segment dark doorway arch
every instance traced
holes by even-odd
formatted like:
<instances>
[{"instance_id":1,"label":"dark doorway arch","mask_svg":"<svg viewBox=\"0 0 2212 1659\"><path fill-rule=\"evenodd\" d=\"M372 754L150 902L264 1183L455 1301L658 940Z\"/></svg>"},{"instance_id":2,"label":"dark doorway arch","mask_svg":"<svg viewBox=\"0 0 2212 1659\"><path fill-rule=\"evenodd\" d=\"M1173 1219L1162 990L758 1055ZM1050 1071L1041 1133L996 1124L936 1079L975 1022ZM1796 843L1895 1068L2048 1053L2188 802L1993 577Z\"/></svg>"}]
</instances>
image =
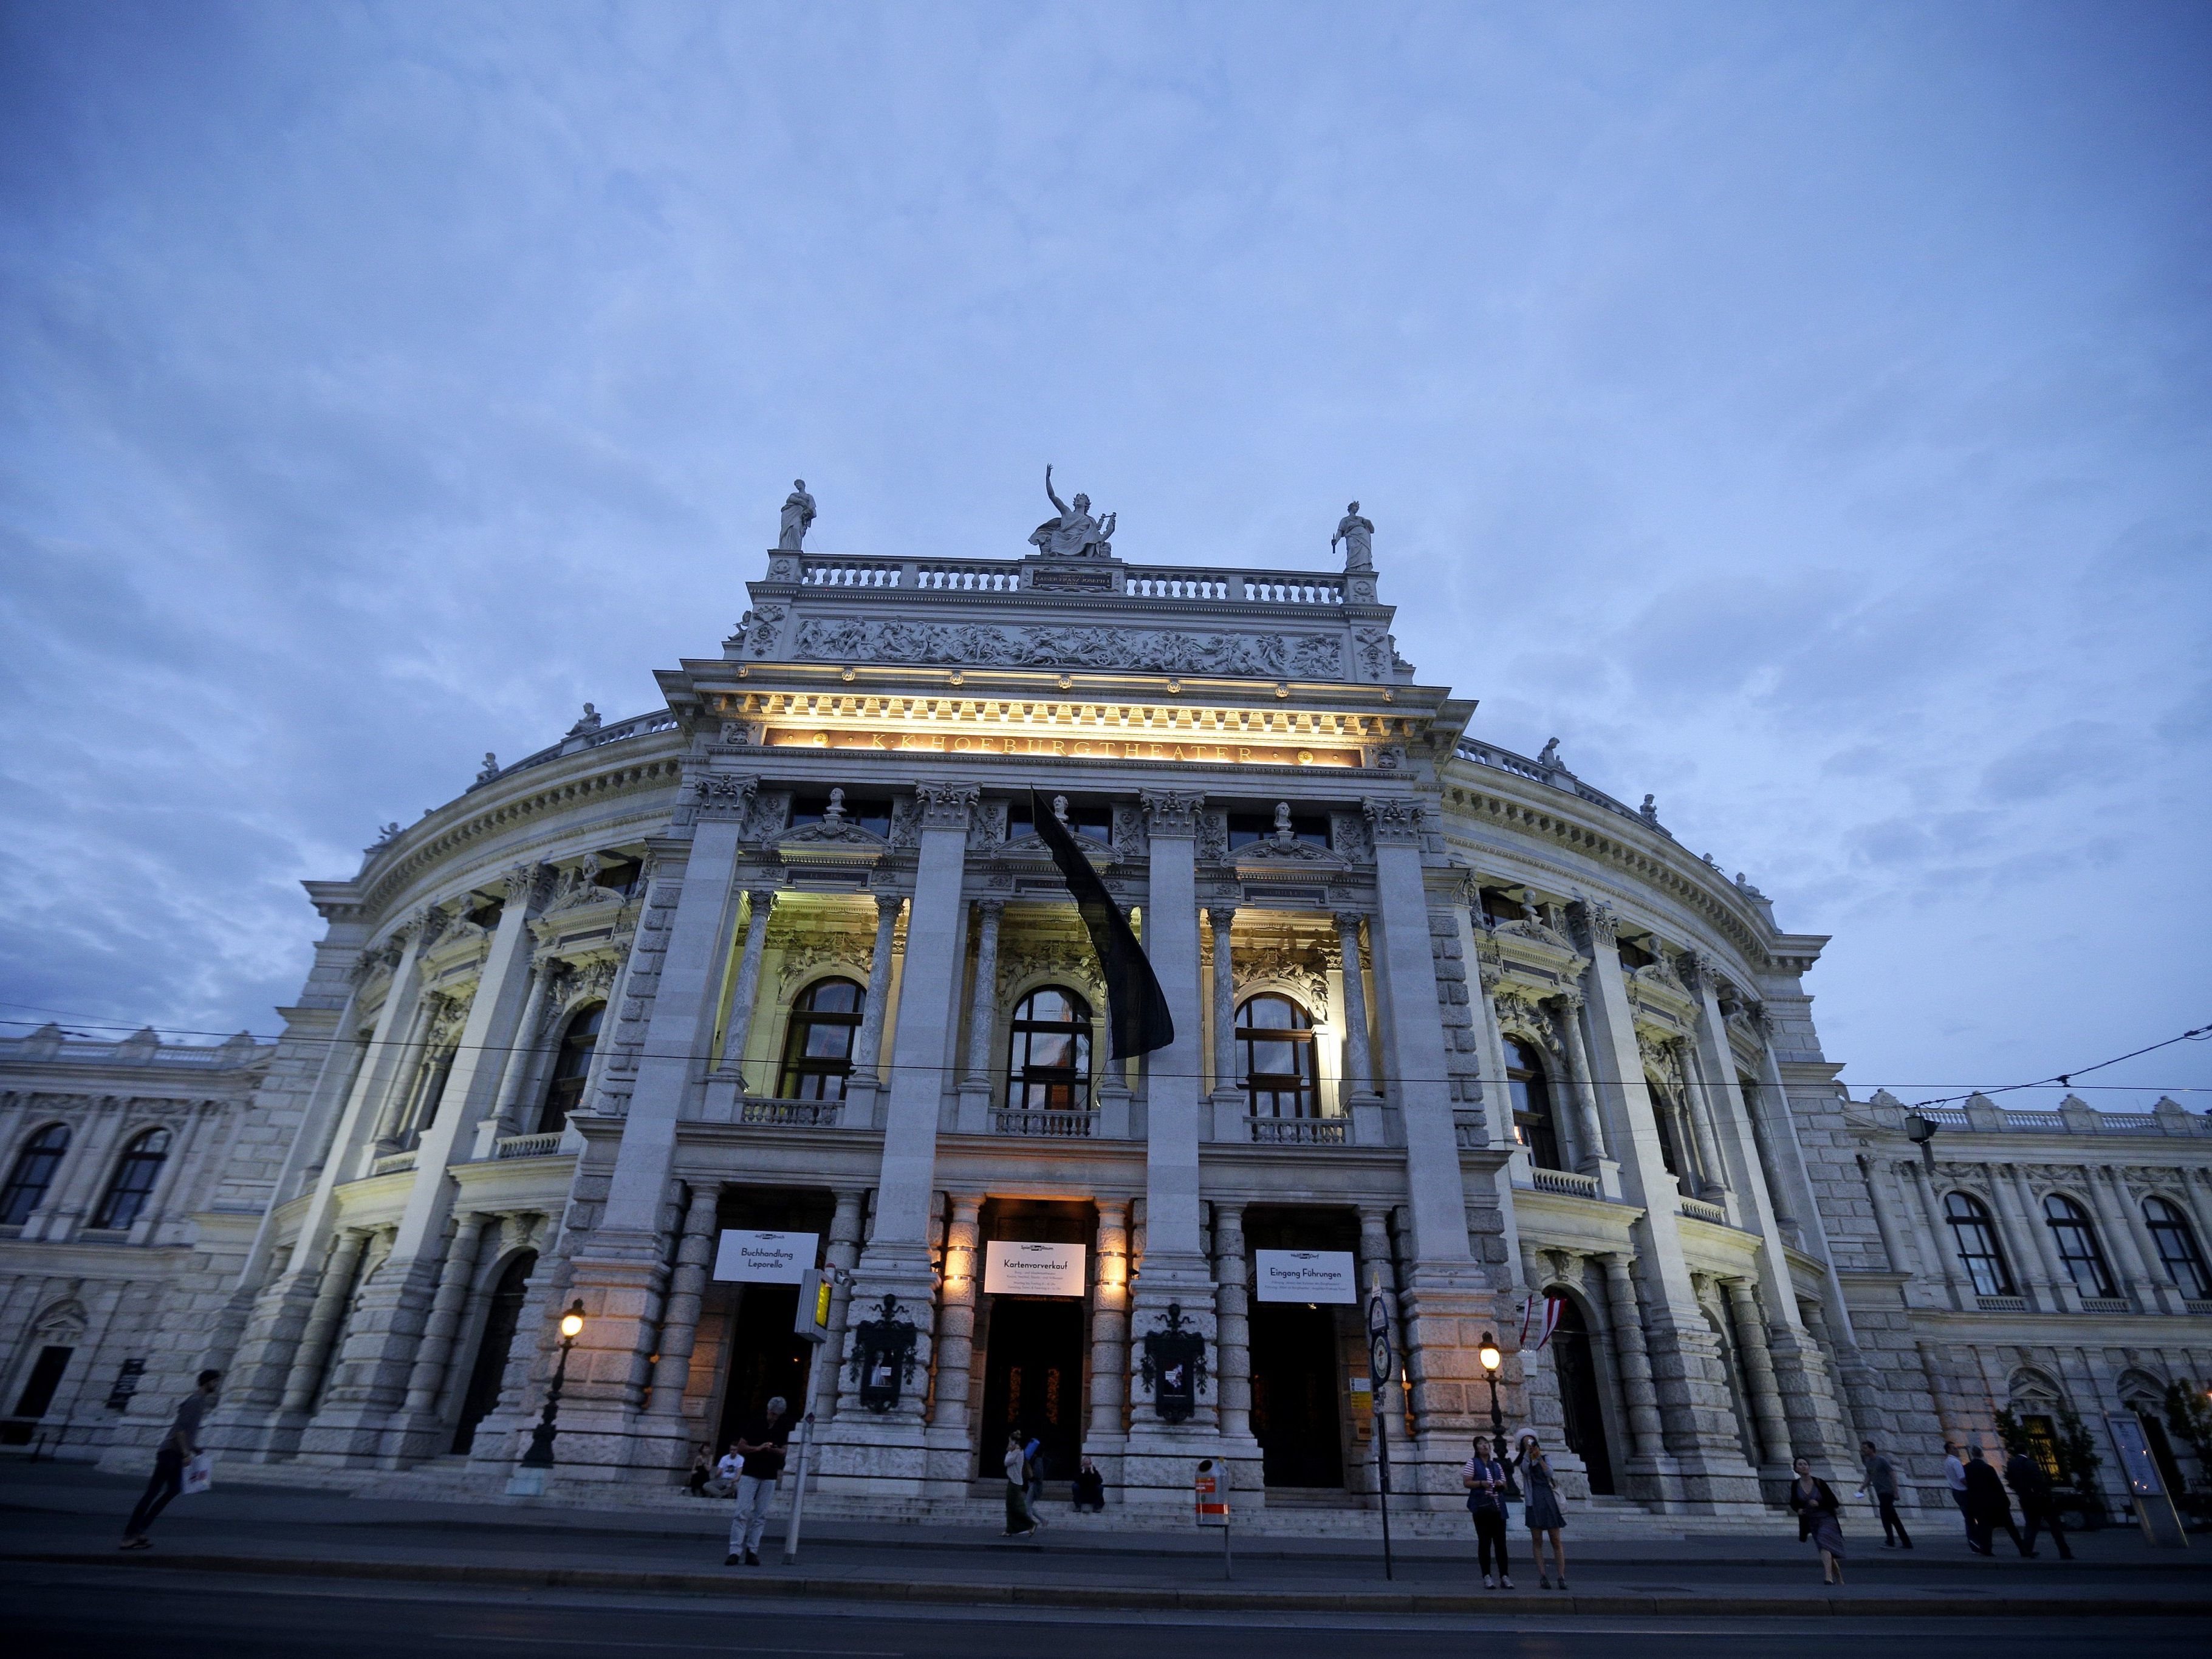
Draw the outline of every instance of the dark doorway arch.
<instances>
[{"instance_id":1,"label":"dark doorway arch","mask_svg":"<svg viewBox=\"0 0 2212 1659\"><path fill-rule=\"evenodd\" d=\"M471 1449L477 1425L497 1407L530 1277L538 1259L535 1252L525 1251L517 1255L501 1273L492 1291L453 1445L454 1453L465 1454Z\"/></svg>"},{"instance_id":2,"label":"dark doorway arch","mask_svg":"<svg viewBox=\"0 0 2212 1659\"><path fill-rule=\"evenodd\" d=\"M1575 1297L1567 1297L1549 1345L1558 1380L1564 1419L1563 1437L1569 1449L1583 1459L1593 1495L1612 1495L1616 1490L1605 1430L1595 1349L1583 1310Z\"/></svg>"}]
</instances>

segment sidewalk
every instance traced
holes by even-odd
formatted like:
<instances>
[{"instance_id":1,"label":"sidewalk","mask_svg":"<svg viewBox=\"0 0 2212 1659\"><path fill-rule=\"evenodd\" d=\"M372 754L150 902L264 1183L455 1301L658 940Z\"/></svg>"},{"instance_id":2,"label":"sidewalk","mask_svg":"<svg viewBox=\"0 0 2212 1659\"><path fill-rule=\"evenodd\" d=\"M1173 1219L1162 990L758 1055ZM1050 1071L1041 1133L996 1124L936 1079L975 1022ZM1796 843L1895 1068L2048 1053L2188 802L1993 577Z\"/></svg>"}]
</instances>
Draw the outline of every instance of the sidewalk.
<instances>
[{"instance_id":1,"label":"sidewalk","mask_svg":"<svg viewBox=\"0 0 2212 1659\"><path fill-rule=\"evenodd\" d=\"M692 1500L687 1509L645 1512L372 1498L302 1488L253 1486L246 1472L204 1497L177 1499L156 1527L154 1551L121 1554L113 1545L139 1482L74 1465L0 1465L0 1558L16 1562L325 1579L363 1579L800 1599L915 1601L969 1605L1449 1613L1502 1610L1613 1615L1848 1615L2212 1616L2212 1551L2154 1552L2134 1528L2074 1536L2078 1561L1969 1556L1955 1527L1931 1527L1910 1553L1854 1535L1848 1586L1825 1590L1814 1554L1784 1521L1771 1537L1577 1540L1569 1516L1570 1594L1537 1590L1525 1534L1515 1534L1516 1591L1485 1591L1474 1570L1473 1538L1401 1540L1393 1580L1384 1578L1379 1523L1371 1540L1231 1537L1234 1578L1224 1583L1220 1537L1211 1531L1107 1529L1060 1511L1039 1541L1003 1540L991 1528L810 1521L797 1566L781 1565L782 1507L771 1524L763 1569L724 1568L728 1504Z\"/></svg>"}]
</instances>

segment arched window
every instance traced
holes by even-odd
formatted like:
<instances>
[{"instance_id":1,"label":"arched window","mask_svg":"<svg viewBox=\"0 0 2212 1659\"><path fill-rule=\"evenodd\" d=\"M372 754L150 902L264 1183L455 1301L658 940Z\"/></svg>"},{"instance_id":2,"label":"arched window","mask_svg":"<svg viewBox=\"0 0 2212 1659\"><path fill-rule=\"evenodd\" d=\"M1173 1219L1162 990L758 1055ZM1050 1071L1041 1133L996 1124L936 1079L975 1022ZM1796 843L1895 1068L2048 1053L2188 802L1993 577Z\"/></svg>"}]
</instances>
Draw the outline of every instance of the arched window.
<instances>
[{"instance_id":1,"label":"arched window","mask_svg":"<svg viewBox=\"0 0 2212 1659\"><path fill-rule=\"evenodd\" d=\"M2145 1220L2161 1265L2172 1282L2191 1300L2212 1299L2212 1274L2208 1274L2205 1260L2188 1220L2179 1208L2163 1198L2150 1196L2142 1200Z\"/></svg>"},{"instance_id":2,"label":"arched window","mask_svg":"<svg viewBox=\"0 0 2212 1659\"><path fill-rule=\"evenodd\" d=\"M16 1158L4 1189L0 1189L0 1224L17 1225L27 1219L44 1198L70 1143L68 1126L58 1123L46 1126L27 1139Z\"/></svg>"},{"instance_id":3,"label":"arched window","mask_svg":"<svg viewBox=\"0 0 2212 1659\"><path fill-rule=\"evenodd\" d=\"M1647 1073L1646 1084L1660 1145L1663 1166L1668 1173L1679 1180L1685 1171L1678 1151L1674 1105L1671 1096L1666 1086Z\"/></svg>"},{"instance_id":4,"label":"arched window","mask_svg":"<svg viewBox=\"0 0 2212 1659\"><path fill-rule=\"evenodd\" d=\"M122 1156L90 1224L94 1229L120 1230L133 1226L148 1203L167 1153L171 1137L167 1129L157 1128L143 1132L131 1141Z\"/></svg>"},{"instance_id":5,"label":"arched window","mask_svg":"<svg viewBox=\"0 0 2212 1659\"><path fill-rule=\"evenodd\" d=\"M531 1275L538 1259L535 1252L524 1250L506 1267L489 1295L477 1355L470 1373L452 1450L464 1454L471 1450L477 1426L498 1405Z\"/></svg>"},{"instance_id":6,"label":"arched window","mask_svg":"<svg viewBox=\"0 0 2212 1659\"><path fill-rule=\"evenodd\" d=\"M802 993L794 1006L786 1040L779 1095L786 1099L843 1100L850 1071L853 1046L861 1021L866 995L863 987L849 978L830 978L817 981Z\"/></svg>"},{"instance_id":7,"label":"arched window","mask_svg":"<svg viewBox=\"0 0 2212 1659\"><path fill-rule=\"evenodd\" d=\"M2061 1260L2077 1288L2085 1295L2109 1298L2116 1294L2113 1281L2100 1249L2093 1224L2086 1211L2072 1199L2054 1193L2045 1199L2044 1210Z\"/></svg>"},{"instance_id":8,"label":"arched window","mask_svg":"<svg viewBox=\"0 0 2212 1659\"><path fill-rule=\"evenodd\" d=\"M580 1109L606 1006L596 1002L576 1011L568 1019L555 1059L536 1127L538 1133L550 1133L565 1129L568 1115Z\"/></svg>"},{"instance_id":9,"label":"arched window","mask_svg":"<svg viewBox=\"0 0 2212 1659\"><path fill-rule=\"evenodd\" d=\"M1960 1256L1978 1295L2009 1296L2016 1292L1987 1209L1978 1200L1967 1194L1954 1190L1945 1199L1945 1216Z\"/></svg>"},{"instance_id":10,"label":"arched window","mask_svg":"<svg viewBox=\"0 0 2212 1659\"><path fill-rule=\"evenodd\" d=\"M1534 1047L1517 1038L1507 1037L1504 1042L1515 1138L1528 1152L1535 1167L1559 1170L1566 1167L1562 1158L1547 1075Z\"/></svg>"},{"instance_id":11,"label":"arched window","mask_svg":"<svg viewBox=\"0 0 2212 1659\"><path fill-rule=\"evenodd\" d=\"M1255 1116L1304 1118L1318 1116L1313 1035L1308 1012L1291 999L1273 993L1250 997L1238 1011L1236 1033L1243 1084L1248 1097L1248 1111Z\"/></svg>"},{"instance_id":12,"label":"arched window","mask_svg":"<svg viewBox=\"0 0 2212 1659\"><path fill-rule=\"evenodd\" d=\"M434 1122L457 1053L457 1046L448 1046L424 1055L419 1064L406 1109L394 1138L403 1148L418 1146L422 1133Z\"/></svg>"},{"instance_id":13,"label":"arched window","mask_svg":"<svg viewBox=\"0 0 2212 1659\"><path fill-rule=\"evenodd\" d=\"M1010 1032L1006 1104L1010 1109L1088 1110L1092 1013L1086 1001L1070 989L1046 986L1032 992L1016 1006Z\"/></svg>"}]
</instances>

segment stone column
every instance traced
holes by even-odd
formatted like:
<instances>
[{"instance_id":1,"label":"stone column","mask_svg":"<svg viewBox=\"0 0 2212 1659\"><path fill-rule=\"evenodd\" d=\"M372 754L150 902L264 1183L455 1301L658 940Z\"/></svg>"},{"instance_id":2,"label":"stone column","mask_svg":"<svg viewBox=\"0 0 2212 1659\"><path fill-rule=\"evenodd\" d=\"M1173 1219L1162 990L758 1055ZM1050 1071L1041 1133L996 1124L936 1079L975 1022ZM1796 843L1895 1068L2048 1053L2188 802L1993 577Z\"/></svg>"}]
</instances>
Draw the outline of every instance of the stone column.
<instances>
[{"instance_id":1,"label":"stone column","mask_svg":"<svg viewBox=\"0 0 2212 1659\"><path fill-rule=\"evenodd\" d=\"M745 890L747 914L742 950L731 995L721 1055L721 1069L738 1073L740 1093L746 1092L743 1065L758 1000L766 931L771 920L776 889L760 885ZM773 1096L778 1081L771 1077L762 1088L749 1091L762 1096Z\"/></svg>"},{"instance_id":2,"label":"stone column","mask_svg":"<svg viewBox=\"0 0 2212 1659\"><path fill-rule=\"evenodd\" d=\"M1250 1436L1249 1289L1242 1221L1243 1204L1217 1200L1212 1206L1214 1219L1213 1241L1219 1364L1218 1393L1221 1430L1224 1438Z\"/></svg>"},{"instance_id":3,"label":"stone column","mask_svg":"<svg viewBox=\"0 0 2212 1659\"><path fill-rule=\"evenodd\" d=\"M1370 1288L1379 1285L1385 1307L1393 1349L1403 1364L1409 1363L1398 1294L1398 1277L1389 1235L1388 1206L1366 1203L1358 1207L1359 1231L1355 1263L1361 1324L1364 1329ZM1395 1410L1398 1414L1389 1422L1390 1431L1402 1440L1405 1425L1403 1395L1394 1400L1378 1399L1372 1402L1374 1411Z\"/></svg>"},{"instance_id":4,"label":"stone column","mask_svg":"<svg viewBox=\"0 0 2212 1659\"><path fill-rule=\"evenodd\" d=\"M1620 1195L1619 1164L1608 1155L1589 1066L1589 1054L1582 1035L1579 1014L1583 1001L1579 994L1571 992L1547 1002L1557 1023L1569 1077L1570 1092L1575 1112L1579 1172L1598 1177L1602 1195L1617 1200Z\"/></svg>"},{"instance_id":5,"label":"stone column","mask_svg":"<svg viewBox=\"0 0 2212 1659\"><path fill-rule=\"evenodd\" d=\"M1898 1165L1914 1206L1924 1244L1923 1255L1942 1282L1946 1297L1954 1309L1969 1310L1968 1296L1972 1293L1960 1275L1950 1233L1923 1162L1911 1158Z\"/></svg>"},{"instance_id":6,"label":"stone column","mask_svg":"<svg viewBox=\"0 0 2212 1659\"><path fill-rule=\"evenodd\" d=\"M1201 1224L1199 1157L1204 1046L1202 1028L1194 1013L1201 1006L1194 838L1203 797L1178 790L1148 790L1140 796L1149 821L1150 871L1143 944L1176 1025L1172 1042L1147 1057L1146 1247L1135 1287L1130 1339L1131 1424L1123 1466L1123 1501L1133 1507L1185 1510L1193 1458L1219 1453L1218 1333L1213 1280ZM1145 1338L1168 1328L1171 1319L1204 1342L1214 1384L1198 1392L1194 1416L1179 1425L1164 1422L1140 1373Z\"/></svg>"},{"instance_id":7,"label":"stone column","mask_svg":"<svg viewBox=\"0 0 2212 1659\"><path fill-rule=\"evenodd\" d=\"M1117 1459L1126 1436L1129 1247L1127 1227L1127 1204L1114 1200L1100 1200L1097 1204L1097 1248L1091 1324L1090 1411L1085 1446L1093 1457L1108 1456ZM1109 1487L1119 1485L1113 1475L1109 1471Z\"/></svg>"},{"instance_id":8,"label":"stone column","mask_svg":"<svg viewBox=\"0 0 2212 1659\"><path fill-rule=\"evenodd\" d=\"M1745 1460L1732 1400L1723 1386L1724 1356L1692 1280L1680 1231L1680 1188L1664 1160L1617 943L1618 927L1607 904L1584 898L1574 907L1591 966L1587 976L1587 1012L1596 1092L1609 1146L1619 1157L1621 1197L1644 1212L1632 1224L1643 1303L1643 1320L1666 1429L1666 1445L1676 1461L1675 1479L1662 1483L1668 1501L1714 1508L1762 1501L1755 1472Z\"/></svg>"},{"instance_id":9,"label":"stone column","mask_svg":"<svg viewBox=\"0 0 2212 1659\"><path fill-rule=\"evenodd\" d=\"M2103 1214L2105 1232L2115 1242L2106 1250L2122 1295L2131 1294L2139 1307L2178 1315L2186 1311L2179 1291L2167 1280L2162 1269L2153 1265L2159 1260L2138 1203L2130 1194L2119 1170L2106 1166L2084 1170L2094 1204L2092 1209Z\"/></svg>"},{"instance_id":10,"label":"stone column","mask_svg":"<svg viewBox=\"0 0 2212 1659\"><path fill-rule=\"evenodd\" d=\"M938 1316L935 1387L930 1417L933 1476L949 1491L962 1491L975 1473L975 1455L969 1436L976 1296L978 1292L979 1218L983 1195L956 1194L951 1197L951 1217L945 1240L944 1272Z\"/></svg>"},{"instance_id":11,"label":"stone column","mask_svg":"<svg viewBox=\"0 0 2212 1659\"><path fill-rule=\"evenodd\" d=\"M1344 991L1346 1042L1345 1071L1348 1105L1381 1101L1375 1086L1360 937L1363 916L1356 911L1338 911L1332 916L1339 933Z\"/></svg>"},{"instance_id":12,"label":"stone column","mask_svg":"<svg viewBox=\"0 0 2212 1659\"><path fill-rule=\"evenodd\" d=\"M1235 998L1232 936L1236 906L1210 906L1206 912L1212 927L1212 1092L1213 1120L1210 1139L1218 1142L1242 1143L1248 1138L1246 1097L1237 1083L1235 1029Z\"/></svg>"},{"instance_id":13,"label":"stone column","mask_svg":"<svg viewBox=\"0 0 2212 1659\"><path fill-rule=\"evenodd\" d=\"M991 1077L996 1029L996 959L1005 902L994 898L978 901L974 907L978 917L977 942L970 1000L966 1069L960 1092L959 1126L963 1133L988 1133L994 1122L991 1097Z\"/></svg>"},{"instance_id":14,"label":"stone column","mask_svg":"<svg viewBox=\"0 0 2212 1659\"><path fill-rule=\"evenodd\" d=\"M837 1411L824 1436L821 1468L826 1492L917 1498L926 1494L931 1454L924 1412L933 1345L936 1277L930 1243L936 1205L936 1152L948 1070L953 1062L964 938L963 890L967 843L980 791L976 785L928 782L916 786L920 839L893 1048L873 1228L855 1266L854 1295L862 1313L849 1321L840 1362ZM863 1410L860 1404L858 1328L874 1320L911 1329L911 1368L902 1368L898 1403L884 1410Z\"/></svg>"},{"instance_id":15,"label":"stone column","mask_svg":"<svg viewBox=\"0 0 2212 1659\"><path fill-rule=\"evenodd\" d=\"M501 1135L528 1133L515 1120L520 1095L534 1067L538 1053L537 1040L544 1016L544 1006L551 977L545 964L532 961L520 1014L500 1079L497 1093L489 1117L493 1141ZM489 1156L489 1146L479 1145L478 1157ZM603 1019L603 1024L611 1027L611 1019Z\"/></svg>"},{"instance_id":16,"label":"stone column","mask_svg":"<svg viewBox=\"0 0 2212 1659\"><path fill-rule=\"evenodd\" d=\"M1620 1371L1619 1381L1628 1420L1631 1462L1649 1471L1666 1462L1663 1430L1657 1407L1657 1396L1628 1255L1614 1253L1601 1256L1606 1282L1608 1321Z\"/></svg>"},{"instance_id":17,"label":"stone column","mask_svg":"<svg viewBox=\"0 0 2212 1659\"><path fill-rule=\"evenodd\" d=\"M1752 1285L1747 1279L1731 1278L1722 1281L1728 1297L1737 1340L1742 1349L1748 1389L1766 1465L1787 1469L1794 1455L1790 1433L1768 1346L1765 1322Z\"/></svg>"},{"instance_id":18,"label":"stone column","mask_svg":"<svg viewBox=\"0 0 2212 1659\"><path fill-rule=\"evenodd\" d=\"M1885 1189L1885 1179L1881 1161L1860 1153L1856 1158L1890 1271L1911 1278L1923 1274L1928 1270L1907 1250L1903 1235L1899 1233L1890 1195Z\"/></svg>"},{"instance_id":19,"label":"stone column","mask_svg":"<svg viewBox=\"0 0 2212 1659\"><path fill-rule=\"evenodd\" d=\"M467 1210L457 1215L409 1381L401 1428L406 1443L399 1449L403 1458L437 1455L438 1410L445 1389L456 1328L468 1297L488 1218L484 1212Z\"/></svg>"},{"instance_id":20,"label":"stone column","mask_svg":"<svg viewBox=\"0 0 2212 1659\"><path fill-rule=\"evenodd\" d=\"M2049 1311L2061 1311L2064 1307L2047 1267L2042 1248L2046 1240L2037 1237L2021 1211L2018 1196L2009 1165L1982 1165L1990 1182L1993 1218L2007 1257L2019 1281L2017 1288L2030 1299L2031 1305Z\"/></svg>"},{"instance_id":21,"label":"stone column","mask_svg":"<svg viewBox=\"0 0 2212 1659\"><path fill-rule=\"evenodd\" d=\"M688 1385L702 1304L718 1233L719 1188L704 1185L692 1188L661 1322L659 1347L647 1413L676 1430ZM678 1428L671 1450L681 1454L690 1436Z\"/></svg>"},{"instance_id":22,"label":"stone column","mask_svg":"<svg viewBox=\"0 0 2212 1659\"><path fill-rule=\"evenodd\" d=\"M843 1340L851 1297L849 1284L836 1283L833 1288L829 1327L818 1354L814 1405L820 1423L836 1415L838 1358L844 1352ZM864 1189L842 1188L836 1191L833 1218L824 1255L826 1267L849 1273L857 1263L862 1240L863 1216L867 1194Z\"/></svg>"},{"instance_id":23,"label":"stone column","mask_svg":"<svg viewBox=\"0 0 2212 1659\"><path fill-rule=\"evenodd\" d=\"M1694 1052L1684 1054L1680 1082L1700 1176L1699 1195L1705 1201L1721 1204L1730 1211L1731 1222L1740 1221L1734 1210L1732 1186L1710 1108L1714 1090Z\"/></svg>"},{"instance_id":24,"label":"stone column","mask_svg":"<svg viewBox=\"0 0 2212 1659\"><path fill-rule=\"evenodd\" d=\"M671 1234L678 1224L673 1169L679 1119L704 1107L703 1077L712 1065L718 1000L726 972L735 913L738 854L757 779L708 772L689 782L696 812L688 846L674 837L660 848L625 982L625 1000L649 1003L627 1111L599 1224L579 1244L565 1285L548 1285L549 1292L583 1301L590 1320L572 1358L562 1408L562 1443L580 1461L564 1469L599 1468L608 1480L628 1461L671 1267ZM551 1350L544 1326L518 1332L525 1351L542 1354ZM558 1306L540 1304L544 1319L554 1317Z\"/></svg>"},{"instance_id":25,"label":"stone column","mask_svg":"<svg viewBox=\"0 0 2212 1659\"><path fill-rule=\"evenodd\" d=\"M362 1229L346 1229L337 1234L287 1380L281 1409L287 1413L305 1414L312 1411L369 1232Z\"/></svg>"},{"instance_id":26,"label":"stone column","mask_svg":"<svg viewBox=\"0 0 2212 1659\"><path fill-rule=\"evenodd\" d=\"M854 1127L872 1123L874 1109L883 1085L880 1072L881 1042L887 1016L892 974L896 919L905 902L902 895L878 892L874 896L878 916L862 1022L856 1041L853 1068L846 1097L852 1108Z\"/></svg>"}]
</instances>

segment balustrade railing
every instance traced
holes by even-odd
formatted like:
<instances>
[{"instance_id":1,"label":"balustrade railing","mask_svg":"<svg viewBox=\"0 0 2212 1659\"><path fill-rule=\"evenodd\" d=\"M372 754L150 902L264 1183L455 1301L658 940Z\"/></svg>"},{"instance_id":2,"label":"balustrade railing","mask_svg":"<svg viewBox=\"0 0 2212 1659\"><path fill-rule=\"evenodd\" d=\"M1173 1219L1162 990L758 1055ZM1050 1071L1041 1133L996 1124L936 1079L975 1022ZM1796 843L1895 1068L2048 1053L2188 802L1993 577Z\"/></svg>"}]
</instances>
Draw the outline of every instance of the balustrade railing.
<instances>
[{"instance_id":1,"label":"balustrade railing","mask_svg":"<svg viewBox=\"0 0 2212 1659\"><path fill-rule=\"evenodd\" d=\"M1042 1109L994 1109L994 1129L999 1134L1048 1138L1092 1138L1097 1133L1097 1113L1091 1110L1056 1110Z\"/></svg>"},{"instance_id":2,"label":"balustrade railing","mask_svg":"<svg viewBox=\"0 0 2212 1659\"><path fill-rule=\"evenodd\" d=\"M501 1138L495 1143L494 1157L495 1160L527 1158L550 1155L556 1152L562 1139L562 1131L514 1135Z\"/></svg>"},{"instance_id":3,"label":"balustrade railing","mask_svg":"<svg viewBox=\"0 0 2212 1659\"><path fill-rule=\"evenodd\" d=\"M1976 1301L1979 1311L2022 1313L2028 1311L2028 1304L2025 1297L2018 1296L2001 1296L1977 1295Z\"/></svg>"},{"instance_id":4,"label":"balustrade railing","mask_svg":"<svg viewBox=\"0 0 2212 1659\"><path fill-rule=\"evenodd\" d=\"M1679 1212L1682 1216L1714 1224L1727 1225L1727 1212L1723 1206L1683 1196L1679 1202Z\"/></svg>"},{"instance_id":5,"label":"balustrade railing","mask_svg":"<svg viewBox=\"0 0 2212 1659\"><path fill-rule=\"evenodd\" d=\"M738 1121L743 1124L774 1127L832 1127L842 1126L843 1102L748 1098L742 1102Z\"/></svg>"},{"instance_id":6,"label":"balustrade railing","mask_svg":"<svg viewBox=\"0 0 2212 1659\"><path fill-rule=\"evenodd\" d=\"M413 1170L416 1166L418 1156L416 1152L411 1150L380 1157L374 1160L371 1168L371 1177L388 1176Z\"/></svg>"},{"instance_id":7,"label":"balustrade railing","mask_svg":"<svg viewBox=\"0 0 2212 1659\"><path fill-rule=\"evenodd\" d=\"M1348 1144L1349 1120L1342 1117L1297 1119L1255 1116L1247 1120L1252 1143L1262 1145L1340 1146Z\"/></svg>"},{"instance_id":8,"label":"balustrade railing","mask_svg":"<svg viewBox=\"0 0 2212 1659\"><path fill-rule=\"evenodd\" d=\"M1601 1196L1601 1182L1595 1176L1538 1167L1531 1170L1531 1185L1537 1190L1565 1195L1595 1199Z\"/></svg>"}]
</instances>

